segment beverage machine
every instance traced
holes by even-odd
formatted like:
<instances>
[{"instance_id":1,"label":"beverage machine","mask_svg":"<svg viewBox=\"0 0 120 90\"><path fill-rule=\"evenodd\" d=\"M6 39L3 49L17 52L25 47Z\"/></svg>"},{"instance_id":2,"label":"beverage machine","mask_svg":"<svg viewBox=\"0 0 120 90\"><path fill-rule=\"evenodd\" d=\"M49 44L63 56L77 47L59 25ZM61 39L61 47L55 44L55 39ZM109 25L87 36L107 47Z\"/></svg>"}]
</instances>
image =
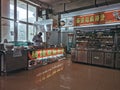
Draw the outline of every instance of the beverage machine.
<instances>
[{"instance_id":1,"label":"beverage machine","mask_svg":"<svg viewBox=\"0 0 120 90\"><path fill-rule=\"evenodd\" d=\"M68 38L67 51L69 53L71 53L71 48L75 47L74 46L74 34L72 33L68 33Z\"/></svg>"}]
</instances>

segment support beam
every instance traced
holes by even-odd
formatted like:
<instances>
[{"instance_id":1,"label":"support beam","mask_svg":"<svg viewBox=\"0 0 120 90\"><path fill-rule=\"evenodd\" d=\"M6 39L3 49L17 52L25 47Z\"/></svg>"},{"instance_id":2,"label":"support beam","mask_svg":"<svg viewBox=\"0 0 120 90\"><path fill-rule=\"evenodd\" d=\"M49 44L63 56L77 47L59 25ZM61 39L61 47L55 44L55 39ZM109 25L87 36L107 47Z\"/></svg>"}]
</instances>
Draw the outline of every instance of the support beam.
<instances>
[{"instance_id":1,"label":"support beam","mask_svg":"<svg viewBox=\"0 0 120 90\"><path fill-rule=\"evenodd\" d=\"M45 8L52 7L50 5L46 3L39 0L24 0L35 5L41 8Z\"/></svg>"}]
</instances>

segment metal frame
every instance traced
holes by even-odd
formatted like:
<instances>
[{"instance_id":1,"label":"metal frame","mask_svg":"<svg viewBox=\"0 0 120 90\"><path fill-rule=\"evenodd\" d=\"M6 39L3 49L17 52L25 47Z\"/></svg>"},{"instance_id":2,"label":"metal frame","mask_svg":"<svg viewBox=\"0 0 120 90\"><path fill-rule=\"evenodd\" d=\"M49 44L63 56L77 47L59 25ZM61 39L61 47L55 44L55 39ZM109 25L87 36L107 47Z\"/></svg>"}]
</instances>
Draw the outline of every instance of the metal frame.
<instances>
[{"instance_id":1,"label":"metal frame","mask_svg":"<svg viewBox=\"0 0 120 90\"><path fill-rule=\"evenodd\" d=\"M1 8L0 10L0 43L1 41ZM0 9L1 7L1 0L0 1Z\"/></svg>"},{"instance_id":2,"label":"metal frame","mask_svg":"<svg viewBox=\"0 0 120 90\"><path fill-rule=\"evenodd\" d=\"M0 19L1 19L5 19L14 21L14 34L15 32L14 37L14 41L17 41L18 35L17 31L18 33L18 28L17 17L17 0L14 0L14 19L9 18L1 16L1 8L0 11ZM38 7L33 4L30 3L22 0L19 0L25 2L27 5L27 22L21 21L18 22L23 23L27 25L26 29L27 31L27 41L28 39L28 25L34 25L34 23L32 23L28 22L28 5L31 5L36 7L36 20L38 20L37 17L37 9ZM2 28L1 24L1 20L0 21L0 43L2 39L1 38L2 38L1 33L1 26ZM1 4L1 0L0 1L0 7L2 8Z\"/></svg>"}]
</instances>

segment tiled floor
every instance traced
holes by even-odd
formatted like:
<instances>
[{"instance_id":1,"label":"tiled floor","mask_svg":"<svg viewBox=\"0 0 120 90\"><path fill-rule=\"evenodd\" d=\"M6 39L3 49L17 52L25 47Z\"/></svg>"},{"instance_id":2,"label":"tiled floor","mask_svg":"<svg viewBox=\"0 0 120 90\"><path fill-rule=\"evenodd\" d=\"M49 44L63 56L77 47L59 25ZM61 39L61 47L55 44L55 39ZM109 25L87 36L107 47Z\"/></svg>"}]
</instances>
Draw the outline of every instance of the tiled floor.
<instances>
[{"instance_id":1,"label":"tiled floor","mask_svg":"<svg viewBox=\"0 0 120 90\"><path fill-rule=\"evenodd\" d=\"M116 70L105 68L98 67L94 66L85 65L81 64L73 63L72 64L70 60L66 60L64 61L58 62L41 67L32 70L26 71L21 71L14 73L11 74L7 76L0 76L0 90L120 90L120 70ZM59 65L60 63L60 67Z\"/></svg>"}]
</instances>

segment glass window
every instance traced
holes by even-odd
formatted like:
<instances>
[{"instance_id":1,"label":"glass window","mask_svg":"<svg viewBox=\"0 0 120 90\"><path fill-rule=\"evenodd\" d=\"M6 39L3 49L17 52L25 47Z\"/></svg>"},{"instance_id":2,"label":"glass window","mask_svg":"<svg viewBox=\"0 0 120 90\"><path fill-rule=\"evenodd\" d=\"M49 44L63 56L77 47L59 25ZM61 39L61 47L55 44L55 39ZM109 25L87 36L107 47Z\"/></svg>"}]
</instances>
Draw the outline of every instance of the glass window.
<instances>
[{"instance_id":1,"label":"glass window","mask_svg":"<svg viewBox=\"0 0 120 90\"><path fill-rule=\"evenodd\" d=\"M27 25L22 23L18 23L18 41L26 41L27 39L27 29L26 31L27 27L26 29Z\"/></svg>"},{"instance_id":2,"label":"glass window","mask_svg":"<svg viewBox=\"0 0 120 90\"><path fill-rule=\"evenodd\" d=\"M2 15L1 13L2 17L6 17L9 18L14 19L14 0L1 0L1 8L2 6L1 11Z\"/></svg>"},{"instance_id":3,"label":"glass window","mask_svg":"<svg viewBox=\"0 0 120 90\"><path fill-rule=\"evenodd\" d=\"M5 38L6 39L9 41L13 41L14 39L14 22L10 20L4 19L2 19L1 22L1 36L2 34L1 38L2 36L2 42Z\"/></svg>"},{"instance_id":4,"label":"glass window","mask_svg":"<svg viewBox=\"0 0 120 90\"><path fill-rule=\"evenodd\" d=\"M38 21L42 21L43 19L44 18L38 17Z\"/></svg>"},{"instance_id":5,"label":"glass window","mask_svg":"<svg viewBox=\"0 0 120 90\"><path fill-rule=\"evenodd\" d=\"M32 25L29 25L28 28L28 41L31 41L32 43L32 39L35 34L36 36L36 27Z\"/></svg>"},{"instance_id":6,"label":"glass window","mask_svg":"<svg viewBox=\"0 0 120 90\"><path fill-rule=\"evenodd\" d=\"M28 22L33 23L36 21L36 7L32 6L33 5L28 5Z\"/></svg>"},{"instance_id":7,"label":"glass window","mask_svg":"<svg viewBox=\"0 0 120 90\"><path fill-rule=\"evenodd\" d=\"M27 21L27 4L19 0L17 0L17 20L20 21Z\"/></svg>"}]
</instances>

